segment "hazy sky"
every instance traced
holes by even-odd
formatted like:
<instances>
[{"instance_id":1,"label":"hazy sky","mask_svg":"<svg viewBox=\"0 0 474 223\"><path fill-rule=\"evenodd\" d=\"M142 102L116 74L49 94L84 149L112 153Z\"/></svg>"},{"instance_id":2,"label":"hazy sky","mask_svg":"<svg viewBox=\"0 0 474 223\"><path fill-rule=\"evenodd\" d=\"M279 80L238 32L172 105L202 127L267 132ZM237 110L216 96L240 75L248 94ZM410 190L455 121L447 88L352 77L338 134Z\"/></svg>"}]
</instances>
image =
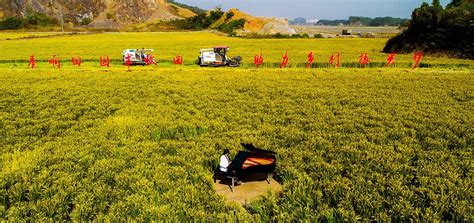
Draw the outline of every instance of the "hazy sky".
<instances>
[{"instance_id":1,"label":"hazy sky","mask_svg":"<svg viewBox=\"0 0 474 223\"><path fill-rule=\"evenodd\" d=\"M291 18L299 17L319 19L347 19L348 16L360 16L373 17L388 16L406 18L410 17L414 8L418 7L422 4L423 0L175 0L178 2L200 7L204 9L211 9L220 6L224 9L237 8L252 15L261 16L271 16ZM445 5L452 0L440 0ZM424 0L430 4L433 0Z\"/></svg>"}]
</instances>

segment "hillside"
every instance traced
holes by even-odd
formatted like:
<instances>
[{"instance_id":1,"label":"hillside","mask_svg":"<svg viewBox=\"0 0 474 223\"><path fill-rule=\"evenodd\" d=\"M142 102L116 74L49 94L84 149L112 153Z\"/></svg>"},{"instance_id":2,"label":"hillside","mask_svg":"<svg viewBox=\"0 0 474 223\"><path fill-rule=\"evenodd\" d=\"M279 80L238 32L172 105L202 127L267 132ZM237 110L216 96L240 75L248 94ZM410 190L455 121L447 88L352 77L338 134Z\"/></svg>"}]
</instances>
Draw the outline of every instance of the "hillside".
<instances>
[{"instance_id":1,"label":"hillside","mask_svg":"<svg viewBox=\"0 0 474 223\"><path fill-rule=\"evenodd\" d=\"M19 0L0 0L0 18L15 16L25 16L34 12L43 13L53 18L58 19L62 17L65 23L79 24L85 20L92 21L90 26L107 26L119 26L128 24L164 20L193 17L196 14L190 10L164 0L129 0L125 1L119 0L76 0L68 1L62 0L53 2L50 0Z\"/></svg>"},{"instance_id":2,"label":"hillside","mask_svg":"<svg viewBox=\"0 0 474 223\"><path fill-rule=\"evenodd\" d=\"M279 33L284 34L294 34L297 32L290 27L286 19L274 18L257 17L247 14L236 9L231 9L222 16L222 17L211 26L211 28L215 28L220 26L223 24L242 19L246 20L244 27L240 32L245 33L273 34Z\"/></svg>"}]
</instances>

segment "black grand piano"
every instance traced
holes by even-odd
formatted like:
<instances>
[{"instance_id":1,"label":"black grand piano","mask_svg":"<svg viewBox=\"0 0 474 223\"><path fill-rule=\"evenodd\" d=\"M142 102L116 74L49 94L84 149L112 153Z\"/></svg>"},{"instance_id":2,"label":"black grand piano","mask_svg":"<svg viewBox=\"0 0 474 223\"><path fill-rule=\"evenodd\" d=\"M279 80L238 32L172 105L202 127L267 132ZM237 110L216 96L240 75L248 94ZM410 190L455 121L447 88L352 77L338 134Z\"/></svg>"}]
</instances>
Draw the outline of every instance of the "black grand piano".
<instances>
[{"instance_id":1,"label":"black grand piano","mask_svg":"<svg viewBox=\"0 0 474 223\"><path fill-rule=\"evenodd\" d=\"M262 149L258 148L251 144L240 143L247 151L239 151L235 158L231 162L228 167L228 171L225 173L221 172L218 167L214 174L214 181L215 183L218 176L229 178L232 180L231 190L233 191L235 181L238 179L241 180L251 175L258 174L266 174L266 179L268 183L270 183L269 179L275 171L276 167L276 159L275 152Z\"/></svg>"}]
</instances>

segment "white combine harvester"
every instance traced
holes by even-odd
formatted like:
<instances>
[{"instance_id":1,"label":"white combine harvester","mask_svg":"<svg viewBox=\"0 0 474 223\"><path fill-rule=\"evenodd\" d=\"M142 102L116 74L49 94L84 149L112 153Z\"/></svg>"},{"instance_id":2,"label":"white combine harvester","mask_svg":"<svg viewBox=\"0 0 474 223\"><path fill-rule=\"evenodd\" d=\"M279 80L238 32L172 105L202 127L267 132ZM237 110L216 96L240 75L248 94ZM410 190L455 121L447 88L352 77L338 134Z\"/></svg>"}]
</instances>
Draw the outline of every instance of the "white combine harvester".
<instances>
[{"instance_id":1,"label":"white combine harvester","mask_svg":"<svg viewBox=\"0 0 474 223\"><path fill-rule=\"evenodd\" d=\"M227 56L227 52L229 51L229 47L227 46L215 46L217 47L206 49L201 49L200 51L200 55L198 59L198 64L202 67L222 67L227 66L232 67L236 67L240 66L241 60L242 60L240 56L237 56L230 59Z\"/></svg>"}]
</instances>

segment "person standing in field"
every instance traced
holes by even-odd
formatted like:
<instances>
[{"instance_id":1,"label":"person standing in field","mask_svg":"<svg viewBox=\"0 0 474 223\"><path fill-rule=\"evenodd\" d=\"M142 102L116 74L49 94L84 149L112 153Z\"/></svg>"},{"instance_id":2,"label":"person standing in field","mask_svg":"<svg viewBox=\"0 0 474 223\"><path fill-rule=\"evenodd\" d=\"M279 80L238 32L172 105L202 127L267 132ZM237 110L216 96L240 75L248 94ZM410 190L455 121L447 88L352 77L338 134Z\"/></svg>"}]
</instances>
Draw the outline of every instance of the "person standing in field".
<instances>
[{"instance_id":1,"label":"person standing in field","mask_svg":"<svg viewBox=\"0 0 474 223\"><path fill-rule=\"evenodd\" d=\"M228 157L230 153L229 149L226 148L220 158L219 170L225 173L227 173L228 167L230 163L230 161L229 157Z\"/></svg>"},{"instance_id":2,"label":"person standing in field","mask_svg":"<svg viewBox=\"0 0 474 223\"><path fill-rule=\"evenodd\" d=\"M143 62L145 59L145 50L143 47L140 51L140 55Z\"/></svg>"}]
</instances>

